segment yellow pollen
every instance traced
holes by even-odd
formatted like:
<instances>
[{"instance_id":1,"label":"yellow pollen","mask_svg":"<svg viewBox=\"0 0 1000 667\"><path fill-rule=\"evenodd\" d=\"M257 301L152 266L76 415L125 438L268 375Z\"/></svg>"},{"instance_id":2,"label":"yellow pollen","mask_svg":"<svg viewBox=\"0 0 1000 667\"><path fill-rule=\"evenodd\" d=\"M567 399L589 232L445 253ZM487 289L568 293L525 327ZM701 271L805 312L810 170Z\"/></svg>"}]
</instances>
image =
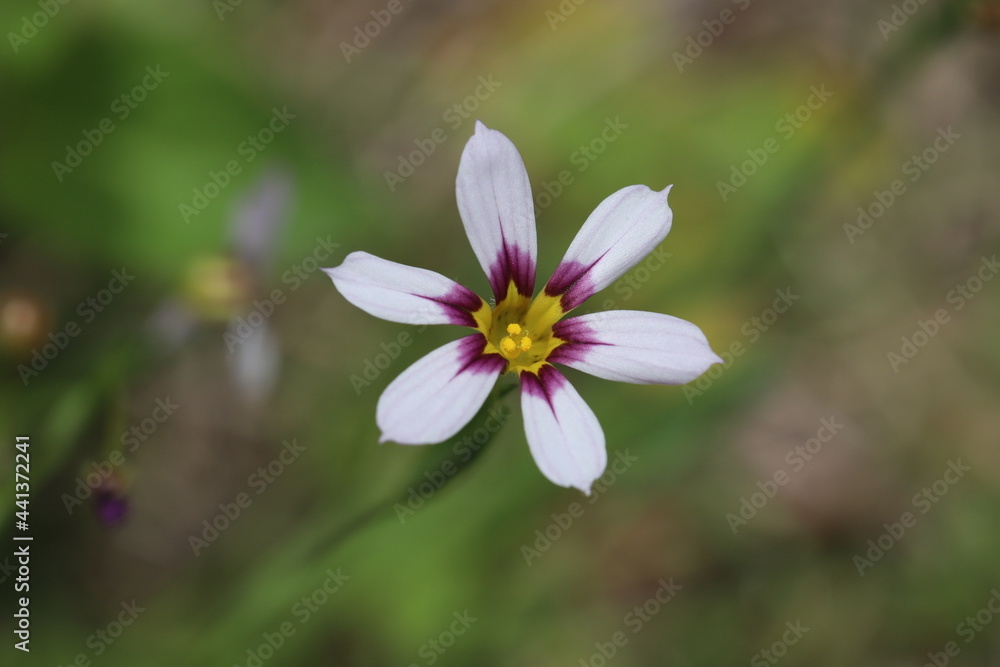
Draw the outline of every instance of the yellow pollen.
<instances>
[{"instance_id":1,"label":"yellow pollen","mask_svg":"<svg viewBox=\"0 0 1000 667\"><path fill-rule=\"evenodd\" d=\"M541 294L533 299L520 293L511 280L506 297L493 305L483 302L472 314L478 330L486 339L485 353L498 355L506 361L505 373L538 373L548 362L549 354L565 342L553 334L553 327L567 312L563 310L560 297Z\"/></svg>"},{"instance_id":2,"label":"yellow pollen","mask_svg":"<svg viewBox=\"0 0 1000 667\"><path fill-rule=\"evenodd\" d=\"M499 341L498 348L501 354L506 358L513 361L519 357L522 353L531 350L533 344L531 338L528 337L529 331L517 323L510 323L506 326L506 330L509 335L504 337Z\"/></svg>"},{"instance_id":3,"label":"yellow pollen","mask_svg":"<svg viewBox=\"0 0 1000 667\"><path fill-rule=\"evenodd\" d=\"M504 357L510 358L516 355L517 346L511 337L505 337L500 342L500 350Z\"/></svg>"}]
</instances>

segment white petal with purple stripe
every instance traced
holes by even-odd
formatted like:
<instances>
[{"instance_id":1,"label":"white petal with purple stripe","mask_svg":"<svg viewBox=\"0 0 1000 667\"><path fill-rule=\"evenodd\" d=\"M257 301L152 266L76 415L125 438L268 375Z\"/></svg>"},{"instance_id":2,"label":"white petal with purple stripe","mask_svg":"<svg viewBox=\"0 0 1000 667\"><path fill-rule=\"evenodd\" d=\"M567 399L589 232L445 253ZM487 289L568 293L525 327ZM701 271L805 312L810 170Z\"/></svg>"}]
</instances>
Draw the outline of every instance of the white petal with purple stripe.
<instances>
[{"instance_id":1,"label":"white petal with purple stripe","mask_svg":"<svg viewBox=\"0 0 1000 667\"><path fill-rule=\"evenodd\" d=\"M442 442L456 434L475 415L486 399L505 365L505 360L498 354L483 354L486 339L480 334L474 334L449 343L433 351L417 361L388 385L377 403L376 420L382 432L379 442L392 441L402 444L430 444Z\"/></svg>"},{"instance_id":2,"label":"white petal with purple stripe","mask_svg":"<svg viewBox=\"0 0 1000 667\"><path fill-rule=\"evenodd\" d=\"M352 252L339 267L322 270L333 280L336 287L348 301L370 314L385 320L409 324L456 324L470 326L477 325L471 314L484 303L477 295L465 287L438 273L385 260L364 252Z\"/></svg>"},{"instance_id":3,"label":"white petal with purple stripe","mask_svg":"<svg viewBox=\"0 0 1000 667\"><path fill-rule=\"evenodd\" d=\"M547 478L560 486L577 488L589 495L592 483L604 472L607 462L604 433L594 413L564 376L552 366L541 367L537 376L529 372L521 373L521 402L526 434L530 450L538 467Z\"/></svg>"},{"instance_id":4,"label":"white petal with purple stripe","mask_svg":"<svg viewBox=\"0 0 1000 667\"><path fill-rule=\"evenodd\" d=\"M667 315L641 311L611 310L563 320L553 327L553 335L568 342L556 348L548 358L549 362L562 364L604 379L643 384L684 384L697 378L713 364L723 362L711 349L703 332L695 325L687 321Z\"/></svg>"},{"instance_id":5,"label":"white petal with purple stripe","mask_svg":"<svg viewBox=\"0 0 1000 667\"><path fill-rule=\"evenodd\" d=\"M456 186L458 208L470 243L489 280L498 302L505 296L510 279L514 281L519 293L529 296L533 293L537 250L534 211L529 180L524 164L515 146L504 134L488 128L477 120L475 134L467 143L460 162Z\"/></svg>"},{"instance_id":6,"label":"white petal with purple stripe","mask_svg":"<svg viewBox=\"0 0 1000 667\"><path fill-rule=\"evenodd\" d=\"M621 189L607 198L594 210L578 233L560 264L544 289L549 296L562 295L563 310L570 310L578 306L595 293L608 286L651 252L668 234L672 220L672 212L667 202L671 185L658 193L641 184Z\"/></svg>"}]
</instances>

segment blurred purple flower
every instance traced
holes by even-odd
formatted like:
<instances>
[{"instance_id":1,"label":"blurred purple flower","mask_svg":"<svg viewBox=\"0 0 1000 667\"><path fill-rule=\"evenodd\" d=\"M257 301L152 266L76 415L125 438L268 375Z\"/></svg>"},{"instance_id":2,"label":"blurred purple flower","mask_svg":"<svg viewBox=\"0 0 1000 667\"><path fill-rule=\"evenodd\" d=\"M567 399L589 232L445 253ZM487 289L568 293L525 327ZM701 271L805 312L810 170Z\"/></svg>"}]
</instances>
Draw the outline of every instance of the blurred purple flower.
<instances>
[{"instance_id":1,"label":"blurred purple flower","mask_svg":"<svg viewBox=\"0 0 1000 667\"><path fill-rule=\"evenodd\" d=\"M94 490L95 511L99 520L106 526L118 525L126 519L129 513L130 502L123 484L116 475L112 475L102 482L100 486Z\"/></svg>"}]
</instances>

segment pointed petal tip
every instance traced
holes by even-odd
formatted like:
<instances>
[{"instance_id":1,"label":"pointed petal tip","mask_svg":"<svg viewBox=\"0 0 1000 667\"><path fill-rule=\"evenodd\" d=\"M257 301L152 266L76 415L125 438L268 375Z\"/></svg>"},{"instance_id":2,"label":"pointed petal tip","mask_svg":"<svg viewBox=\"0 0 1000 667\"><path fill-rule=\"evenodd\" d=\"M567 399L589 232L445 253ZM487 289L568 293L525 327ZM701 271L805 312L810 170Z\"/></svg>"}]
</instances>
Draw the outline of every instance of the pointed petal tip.
<instances>
[{"instance_id":1,"label":"pointed petal tip","mask_svg":"<svg viewBox=\"0 0 1000 667\"><path fill-rule=\"evenodd\" d=\"M670 184L658 191L653 190L650 188L651 192L661 197L664 203L667 206L668 212L670 209L668 200L674 184Z\"/></svg>"},{"instance_id":2,"label":"pointed petal tip","mask_svg":"<svg viewBox=\"0 0 1000 667\"><path fill-rule=\"evenodd\" d=\"M550 482L567 489L573 489L581 492L586 496L591 497L593 484L604 474L605 470L603 470L589 481L585 481L577 480L573 481L565 478L558 479L543 471L542 472L543 476Z\"/></svg>"},{"instance_id":3,"label":"pointed petal tip","mask_svg":"<svg viewBox=\"0 0 1000 667\"><path fill-rule=\"evenodd\" d=\"M656 190L652 187L642 184L635 184L637 185L627 186L621 189L619 192L624 191L643 191L658 195L662 195L665 197L669 194L674 186L674 184L669 184L659 190Z\"/></svg>"},{"instance_id":4,"label":"pointed petal tip","mask_svg":"<svg viewBox=\"0 0 1000 667\"><path fill-rule=\"evenodd\" d=\"M387 443L393 443L399 445L435 444L438 444L435 442L419 442L414 439L407 438L406 436L401 434L393 435L378 422L379 418L376 416L377 425L381 432L377 444L380 446Z\"/></svg>"},{"instance_id":5,"label":"pointed petal tip","mask_svg":"<svg viewBox=\"0 0 1000 667\"><path fill-rule=\"evenodd\" d=\"M604 474L605 470L602 469L593 479L584 482L580 480L573 481L565 480L562 482L555 482L560 486L565 488L578 490L588 497L592 496L592 488L594 483Z\"/></svg>"},{"instance_id":6,"label":"pointed petal tip","mask_svg":"<svg viewBox=\"0 0 1000 667\"><path fill-rule=\"evenodd\" d=\"M707 372L710 368L716 364L726 364L725 360L719 355L712 350L710 344L704 334L705 333L699 331L701 334L702 342L704 347L703 354L704 369L702 373Z\"/></svg>"},{"instance_id":7,"label":"pointed petal tip","mask_svg":"<svg viewBox=\"0 0 1000 667\"><path fill-rule=\"evenodd\" d=\"M488 131L489 129L481 120L477 119L475 122L475 133L477 134L481 131Z\"/></svg>"},{"instance_id":8,"label":"pointed petal tip","mask_svg":"<svg viewBox=\"0 0 1000 667\"><path fill-rule=\"evenodd\" d=\"M350 262L359 258L359 256L369 256L370 254L363 251L353 251L344 257L344 258L340 264L334 267L320 267L321 272L322 271L331 278L335 280L338 273Z\"/></svg>"},{"instance_id":9,"label":"pointed petal tip","mask_svg":"<svg viewBox=\"0 0 1000 667\"><path fill-rule=\"evenodd\" d=\"M662 202L662 205L666 207L668 215L672 218L672 211L669 204L669 196L673 188L673 184L669 184L660 190L656 190L648 186L636 186L642 188L643 188L651 194L655 196L655 200Z\"/></svg>"}]
</instances>

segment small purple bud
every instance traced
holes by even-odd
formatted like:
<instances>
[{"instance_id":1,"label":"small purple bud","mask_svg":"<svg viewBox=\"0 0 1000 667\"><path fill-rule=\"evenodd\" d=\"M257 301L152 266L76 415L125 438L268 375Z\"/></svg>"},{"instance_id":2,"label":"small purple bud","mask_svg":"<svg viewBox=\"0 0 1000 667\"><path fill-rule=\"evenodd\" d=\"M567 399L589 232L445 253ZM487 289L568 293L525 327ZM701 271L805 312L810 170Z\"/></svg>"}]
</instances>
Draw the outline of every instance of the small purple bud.
<instances>
[{"instance_id":1,"label":"small purple bud","mask_svg":"<svg viewBox=\"0 0 1000 667\"><path fill-rule=\"evenodd\" d=\"M128 497L119 481L113 476L107 479L94 491L95 511L101 523L107 526L114 526L124 521L128 517L130 503Z\"/></svg>"}]
</instances>

